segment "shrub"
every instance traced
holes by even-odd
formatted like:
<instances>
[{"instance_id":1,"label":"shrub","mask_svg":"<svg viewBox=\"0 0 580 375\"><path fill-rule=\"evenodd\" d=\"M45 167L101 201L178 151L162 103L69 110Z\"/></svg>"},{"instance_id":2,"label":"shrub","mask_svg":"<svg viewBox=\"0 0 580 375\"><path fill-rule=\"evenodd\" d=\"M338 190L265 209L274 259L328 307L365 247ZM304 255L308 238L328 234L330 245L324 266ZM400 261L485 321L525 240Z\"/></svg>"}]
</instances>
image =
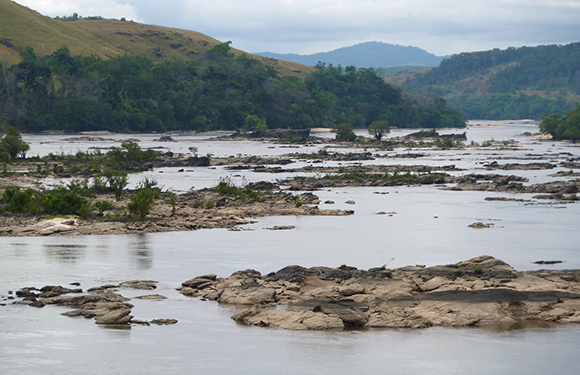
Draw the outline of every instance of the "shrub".
<instances>
[{"instance_id":1,"label":"shrub","mask_svg":"<svg viewBox=\"0 0 580 375\"><path fill-rule=\"evenodd\" d=\"M335 136L336 141L343 142L351 142L355 140L356 140L356 134L352 131L353 128L351 124L346 122L342 122L334 127L332 131L336 133L336 138Z\"/></svg>"},{"instance_id":2,"label":"shrub","mask_svg":"<svg viewBox=\"0 0 580 375\"><path fill-rule=\"evenodd\" d=\"M18 213L35 213L40 210L39 203L39 194L33 189L29 188L22 190L17 186L10 186L5 189L1 199L4 202L8 203L6 209L11 212Z\"/></svg>"},{"instance_id":3,"label":"shrub","mask_svg":"<svg viewBox=\"0 0 580 375\"><path fill-rule=\"evenodd\" d=\"M131 214L136 216L139 221L143 221L149 213L154 203L156 192L148 187L137 189L134 193L129 196L131 202L126 206Z\"/></svg>"},{"instance_id":4,"label":"shrub","mask_svg":"<svg viewBox=\"0 0 580 375\"><path fill-rule=\"evenodd\" d=\"M78 214L84 204L86 207L87 202L78 192L64 188L58 188L47 193L42 197L41 204L43 210L46 214L53 215L67 215Z\"/></svg>"}]
</instances>

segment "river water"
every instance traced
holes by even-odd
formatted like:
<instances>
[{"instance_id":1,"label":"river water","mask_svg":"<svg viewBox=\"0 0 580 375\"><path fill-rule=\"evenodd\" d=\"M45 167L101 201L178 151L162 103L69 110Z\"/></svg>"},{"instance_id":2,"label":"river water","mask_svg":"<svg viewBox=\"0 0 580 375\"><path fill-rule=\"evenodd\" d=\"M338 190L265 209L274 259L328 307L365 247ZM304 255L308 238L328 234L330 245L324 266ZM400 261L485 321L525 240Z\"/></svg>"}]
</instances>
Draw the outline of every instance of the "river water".
<instances>
[{"instance_id":1,"label":"river water","mask_svg":"<svg viewBox=\"0 0 580 375\"><path fill-rule=\"evenodd\" d=\"M447 191L438 186L405 187L343 188L316 192L323 202L331 199L335 204L320 204L321 208L355 209L355 214L347 217L261 217L242 231L211 230L135 235L28 238L0 238L0 332L0 374L295 374L346 373L439 374L577 374L580 370L580 326L488 328L432 328L421 330L376 330L333 332L298 332L238 325L230 319L236 308L182 296L175 289L184 281L200 274L213 273L225 277L236 271L251 268L267 273L293 263L305 266L336 266L346 264L365 269L385 265L390 268L414 264L434 265L452 263L485 254L501 259L521 270L537 269L536 260L561 260L566 263L541 267L554 269L580 268L580 249L578 244L580 205L543 201L530 205L519 202L484 201L488 195L530 199L532 195L499 193ZM64 307L47 306L41 309L10 304L9 293L25 286L64 285L78 281L84 288L136 279L158 280L157 292L169 298L162 301L132 300L135 319L175 318L177 325L113 329L97 325L91 320L63 317ZM484 173L481 162L522 163L537 161L541 154L548 154L552 163L580 156L579 146L562 142L542 142L521 133L538 131L536 125L501 122L480 122L467 130L468 141L515 140L515 149L473 148L457 151L396 150L385 154L426 153L419 159L394 158L380 159L363 163L420 164L439 166L454 164L472 172ZM201 155L279 155L290 152L316 152L321 146L294 149L262 142L227 142L211 140L212 135L178 134L172 136L179 142L159 144L155 135L138 135L142 147L162 146L175 152L187 152L189 146L197 146ZM214 185L223 176L231 176L234 181L272 180L288 175L233 171L218 168L196 168L180 173L174 168L165 168L130 177L133 185L147 175L177 192ZM69 142L61 135L26 135L24 139L31 143L31 154L72 153L95 146L95 142ZM505 171L538 182L554 179L548 176L562 168L545 171ZM494 223L493 228L478 230L466 227L476 221ZM293 231L271 231L264 229L276 225L295 225ZM120 293L129 298L149 293L123 288ZM311 160L303 160L286 167L310 164ZM405 134L404 130L395 130L391 136ZM105 136L125 140L128 135ZM379 212L395 212L391 215L375 215ZM344 203L354 199L355 206Z\"/></svg>"}]
</instances>

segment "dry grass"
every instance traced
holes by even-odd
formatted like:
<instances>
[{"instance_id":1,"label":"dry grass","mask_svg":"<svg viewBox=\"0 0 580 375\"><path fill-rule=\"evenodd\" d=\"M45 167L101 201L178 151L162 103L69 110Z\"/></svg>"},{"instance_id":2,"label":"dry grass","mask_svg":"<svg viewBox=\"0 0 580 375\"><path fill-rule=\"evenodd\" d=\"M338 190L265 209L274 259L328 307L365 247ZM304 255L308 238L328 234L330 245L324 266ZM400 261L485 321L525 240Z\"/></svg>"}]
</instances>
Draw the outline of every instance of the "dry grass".
<instances>
[{"instance_id":1,"label":"dry grass","mask_svg":"<svg viewBox=\"0 0 580 375\"><path fill-rule=\"evenodd\" d=\"M211 37L194 31L143 24L128 21L106 20L81 20L70 22L57 21L9 0L0 0L0 63L11 65L21 60L18 50L26 46L33 47L37 55L50 54L64 45L68 46L72 54L93 55L105 59L125 54L136 55L145 55L158 62L168 60L192 60L221 42ZM248 54L279 71L283 75L291 75L303 78L315 69L292 62L275 60ZM238 55L245 52L233 49L234 53Z\"/></svg>"}]
</instances>

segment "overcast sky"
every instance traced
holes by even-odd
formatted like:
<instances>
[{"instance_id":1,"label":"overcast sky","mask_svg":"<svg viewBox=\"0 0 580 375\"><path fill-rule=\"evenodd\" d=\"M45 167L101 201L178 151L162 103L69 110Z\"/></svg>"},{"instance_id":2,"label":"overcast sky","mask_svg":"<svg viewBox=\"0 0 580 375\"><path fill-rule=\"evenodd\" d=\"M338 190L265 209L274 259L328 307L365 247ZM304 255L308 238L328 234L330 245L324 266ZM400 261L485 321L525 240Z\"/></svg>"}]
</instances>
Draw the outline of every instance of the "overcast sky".
<instances>
[{"instance_id":1,"label":"overcast sky","mask_svg":"<svg viewBox=\"0 0 580 375\"><path fill-rule=\"evenodd\" d=\"M223 41L232 41L235 48L249 52L308 53L323 52L368 41L379 41L393 44L417 46L437 55L443 55L500 48L554 44L565 44L580 40L580 0L361 0L164 0L17 0L16 2L49 16L71 15L75 12L82 16L100 15L106 18L125 18L144 23L194 30Z\"/></svg>"}]
</instances>

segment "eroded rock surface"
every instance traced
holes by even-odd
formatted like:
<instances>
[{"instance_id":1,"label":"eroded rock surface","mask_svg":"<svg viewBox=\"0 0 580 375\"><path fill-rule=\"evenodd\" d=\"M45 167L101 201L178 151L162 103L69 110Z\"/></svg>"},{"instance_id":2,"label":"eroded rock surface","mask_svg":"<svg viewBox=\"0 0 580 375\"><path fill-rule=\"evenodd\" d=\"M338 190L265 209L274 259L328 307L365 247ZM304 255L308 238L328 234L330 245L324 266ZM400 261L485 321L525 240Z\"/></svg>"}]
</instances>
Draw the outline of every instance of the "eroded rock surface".
<instances>
[{"instance_id":1,"label":"eroded rock surface","mask_svg":"<svg viewBox=\"0 0 580 375\"><path fill-rule=\"evenodd\" d=\"M244 324L299 330L326 329L343 329L347 327L404 328L421 328L433 326L475 326L493 324L514 324L526 320L567 323L580 323L580 270L532 271L518 272L507 263L489 256L481 256L466 261L433 267L411 266L390 270L379 268L361 270L346 266L338 268L289 266L266 275L254 270L239 271L226 278L219 278L214 275L200 276L184 282L179 290L185 295L226 303L252 306L238 312L231 318Z\"/></svg>"},{"instance_id":2,"label":"eroded rock surface","mask_svg":"<svg viewBox=\"0 0 580 375\"><path fill-rule=\"evenodd\" d=\"M111 290L122 286L131 288L148 290L156 288L154 281L146 280L136 280L122 283L118 286L112 285L105 285L88 289L89 293L83 295L81 289L71 289L60 286L45 286L39 289L32 287L23 288L15 292L17 296L23 299L14 304L27 305L35 307L43 307L47 305L56 305L74 309L61 314L70 317L83 317L89 319L94 319L96 324L117 325L124 325L131 323L146 325L151 323L144 321L134 320L131 311L134 306L128 303L129 299ZM163 300L167 297L156 294L134 298L148 300ZM178 320L170 319L160 319L150 322L154 324L175 324Z\"/></svg>"}]
</instances>

